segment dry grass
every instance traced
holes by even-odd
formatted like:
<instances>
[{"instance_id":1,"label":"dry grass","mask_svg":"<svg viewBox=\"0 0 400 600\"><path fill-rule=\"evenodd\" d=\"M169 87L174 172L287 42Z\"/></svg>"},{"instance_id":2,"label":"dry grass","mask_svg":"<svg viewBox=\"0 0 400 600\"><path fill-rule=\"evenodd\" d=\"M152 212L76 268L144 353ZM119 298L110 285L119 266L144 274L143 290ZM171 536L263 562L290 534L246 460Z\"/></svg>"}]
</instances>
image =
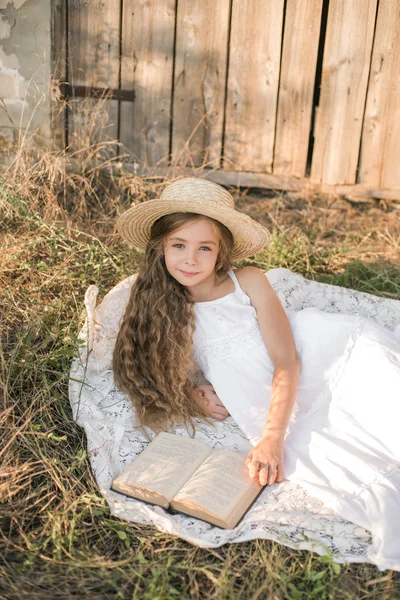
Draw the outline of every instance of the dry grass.
<instances>
[{"instance_id":1,"label":"dry grass","mask_svg":"<svg viewBox=\"0 0 400 600\"><path fill-rule=\"evenodd\" d=\"M114 217L134 201L156 196L163 183L126 174L111 145L88 142L71 156L80 168L72 170L65 154L56 151L38 155L21 147L14 161L3 172L0 185L1 237L0 278L2 337L0 356L1 407L0 411L1 445L0 598L14 599L127 598L170 600L176 598L261 599L400 598L400 574L382 573L370 565L339 565L308 552L296 552L265 540L224 546L216 551L198 549L177 538L112 518L91 476L83 432L72 422L67 393L68 372L83 320L82 299L86 287L94 281L103 293L137 268L138 254L127 249L113 233ZM282 265L312 278L400 299L399 243L400 237L399 213L393 208L385 212L379 205L357 205L335 198L307 198L286 194L233 190L240 208L274 230L272 247L252 262L265 269ZM115 162L113 172L101 170Z\"/></svg>"}]
</instances>

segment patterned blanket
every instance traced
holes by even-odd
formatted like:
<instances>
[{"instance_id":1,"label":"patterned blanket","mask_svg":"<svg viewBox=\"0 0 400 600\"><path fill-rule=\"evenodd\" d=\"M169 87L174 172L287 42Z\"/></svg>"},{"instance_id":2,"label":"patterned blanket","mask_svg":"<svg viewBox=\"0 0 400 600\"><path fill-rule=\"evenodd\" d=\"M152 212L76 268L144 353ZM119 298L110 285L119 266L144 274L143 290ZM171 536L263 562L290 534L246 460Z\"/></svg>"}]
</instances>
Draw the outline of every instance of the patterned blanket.
<instances>
[{"instance_id":1,"label":"patterned blanket","mask_svg":"<svg viewBox=\"0 0 400 600\"><path fill-rule=\"evenodd\" d=\"M201 547L217 547L229 542L240 542L258 538L272 539L291 548L312 550L320 554L330 554L338 562L365 562L370 536L366 530L339 517L300 487L288 481L266 488L242 521L232 530L222 530L204 522L181 514L171 515L162 509L125 496L110 489L113 480L137 454L143 450L148 442L135 423L135 415L130 401L115 388L112 370L112 355L120 320L124 311L135 274L115 286L96 308L97 286L90 286L85 294L86 322L80 334L81 345L70 371L69 395L74 418L85 431L92 470L101 492L107 501L112 514L133 522L152 525L161 531L171 533ZM310 281L285 269L274 269L266 273L288 316L307 307L316 307L323 311L362 315L393 331L400 337L400 301L381 298L368 294L335 286ZM210 427L199 420L196 438L216 448L227 447L246 453L250 447L249 442L231 417ZM188 435L184 427L176 427L175 434Z\"/></svg>"}]
</instances>

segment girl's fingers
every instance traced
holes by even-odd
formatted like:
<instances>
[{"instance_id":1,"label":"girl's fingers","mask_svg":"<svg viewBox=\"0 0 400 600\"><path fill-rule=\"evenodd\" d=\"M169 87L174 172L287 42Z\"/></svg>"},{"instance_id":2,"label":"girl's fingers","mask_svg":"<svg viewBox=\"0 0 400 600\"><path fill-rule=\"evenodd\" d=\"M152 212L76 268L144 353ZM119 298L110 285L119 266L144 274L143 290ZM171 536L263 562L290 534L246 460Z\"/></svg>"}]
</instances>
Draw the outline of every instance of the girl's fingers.
<instances>
[{"instance_id":1,"label":"girl's fingers","mask_svg":"<svg viewBox=\"0 0 400 600\"><path fill-rule=\"evenodd\" d=\"M219 412L214 411L212 412L211 413L211 417L217 420L222 420L224 418L223 414Z\"/></svg>"},{"instance_id":2,"label":"girl's fingers","mask_svg":"<svg viewBox=\"0 0 400 600\"><path fill-rule=\"evenodd\" d=\"M218 420L223 420L229 416L230 415L226 412L228 411L215 411L211 413L211 415L212 417Z\"/></svg>"},{"instance_id":3,"label":"girl's fingers","mask_svg":"<svg viewBox=\"0 0 400 600\"><path fill-rule=\"evenodd\" d=\"M248 464L249 474L251 478L255 478L257 474L260 465L259 461L255 460L253 460Z\"/></svg>"},{"instance_id":4,"label":"girl's fingers","mask_svg":"<svg viewBox=\"0 0 400 600\"><path fill-rule=\"evenodd\" d=\"M275 483L277 475L277 471L276 467L270 466L268 480L268 485L271 485Z\"/></svg>"},{"instance_id":5,"label":"girl's fingers","mask_svg":"<svg viewBox=\"0 0 400 600\"><path fill-rule=\"evenodd\" d=\"M283 463L278 464L277 475L276 482L278 483L283 481L284 479L284 467Z\"/></svg>"},{"instance_id":6,"label":"girl's fingers","mask_svg":"<svg viewBox=\"0 0 400 600\"><path fill-rule=\"evenodd\" d=\"M269 470L268 465L265 465L261 467L259 473L259 481L261 485L266 485L268 481Z\"/></svg>"},{"instance_id":7,"label":"girl's fingers","mask_svg":"<svg viewBox=\"0 0 400 600\"><path fill-rule=\"evenodd\" d=\"M209 405L210 412L217 414L224 415L225 417L229 415L229 414L224 405L222 404L218 404L214 402L210 402Z\"/></svg>"},{"instance_id":8,"label":"girl's fingers","mask_svg":"<svg viewBox=\"0 0 400 600\"><path fill-rule=\"evenodd\" d=\"M258 470L258 477L260 485L272 485L279 482L283 481L284 477L282 468L278 467L273 463L272 464L266 463L260 463L259 461L255 461L251 462L248 457L246 461L246 466L248 467L249 471L251 477L255 477ZM252 468L255 463L257 464L257 468Z\"/></svg>"}]
</instances>

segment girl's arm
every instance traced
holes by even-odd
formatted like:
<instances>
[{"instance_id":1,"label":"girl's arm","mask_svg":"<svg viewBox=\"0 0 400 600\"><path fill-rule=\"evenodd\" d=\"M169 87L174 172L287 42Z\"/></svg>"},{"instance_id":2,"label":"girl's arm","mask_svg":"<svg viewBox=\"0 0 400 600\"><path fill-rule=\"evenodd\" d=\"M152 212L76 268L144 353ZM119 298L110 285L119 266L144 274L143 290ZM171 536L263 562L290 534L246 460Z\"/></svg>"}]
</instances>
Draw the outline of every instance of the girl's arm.
<instances>
[{"instance_id":1,"label":"girl's arm","mask_svg":"<svg viewBox=\"0 0 400 600\"><path fill-rule=\"evenodd\" d=\"M296 350L290 325L285 313L271 285L263 272L255 267L246 267L236 272L242 288L250 298L253 306L256 310L262 336L269 355L274 366L274 373L269 411L260 442L251 451L246 462L251 477L257 477L262 485L283 481L284 475L283 448L285 435L295 400L300 372L300 361Z\"/></svg>"}]
</instances>

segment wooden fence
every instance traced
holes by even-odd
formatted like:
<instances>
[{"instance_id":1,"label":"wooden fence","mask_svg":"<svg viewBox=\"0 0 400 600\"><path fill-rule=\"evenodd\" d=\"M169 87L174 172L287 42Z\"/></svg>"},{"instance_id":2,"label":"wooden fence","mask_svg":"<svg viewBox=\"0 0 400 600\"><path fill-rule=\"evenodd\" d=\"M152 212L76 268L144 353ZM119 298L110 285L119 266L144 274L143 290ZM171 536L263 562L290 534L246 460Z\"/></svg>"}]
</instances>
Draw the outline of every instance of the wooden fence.
<instances>
[{"instance_id":1,"label":"wooden fence","mask_svg":"<svg viewBox=\"0 0 400 600\"><path fill-rule=\"evenodd\" d=\"M66 82L59 90L69 98L67 115L58 113L54 121L54 137L62 147L72 144L90 124L81 117L83 104L94 112L100 97L109 118L101 134L104 138L120 140L142 167L172 164L190 168L201 166L214 169L216 181L299 190L305 187L400 199L400 172L396 148L400 148L400 2L396 0L53 0L53 68L55 83Z\"/></svg>"}]
</instances>

